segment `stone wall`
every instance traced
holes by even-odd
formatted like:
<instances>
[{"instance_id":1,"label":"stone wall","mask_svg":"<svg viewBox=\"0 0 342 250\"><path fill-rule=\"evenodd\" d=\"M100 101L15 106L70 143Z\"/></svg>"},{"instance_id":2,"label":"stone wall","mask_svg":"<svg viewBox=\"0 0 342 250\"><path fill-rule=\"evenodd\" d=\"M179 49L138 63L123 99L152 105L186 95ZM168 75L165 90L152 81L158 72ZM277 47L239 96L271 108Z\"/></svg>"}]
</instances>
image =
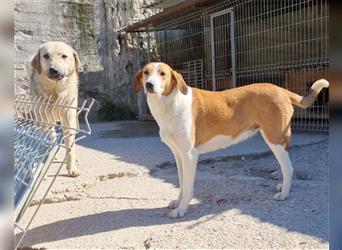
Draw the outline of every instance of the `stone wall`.
<instances>
[{"instance_id":1,"label":"stone wall","mask_svg":"<svg viewBox=\"0 0 342 250\"><path fill-rule=\"evenodd\" d=\"M116 31L122 27L130 24L134 21L140 20L153 14L153 10L142 8L142 6L150 3L154 0L32 0L17 0L15 6L15 47L16 53L15 64L16 94L28 93L30 82L31 67L30 62L41 43L49 41L60 40L72 45L79 53L82 64L82 71L80 75L80 87L81 95L85 96L90 92L104 93L109 96L113 102L126 104L137 111L137 98L132 89L132 76L139 67L137 58L138 54L138 45L135 38L142 34L122 34ZM140 37L140 41L147 43L144 39Z\"/></svg>"}]
</instances>

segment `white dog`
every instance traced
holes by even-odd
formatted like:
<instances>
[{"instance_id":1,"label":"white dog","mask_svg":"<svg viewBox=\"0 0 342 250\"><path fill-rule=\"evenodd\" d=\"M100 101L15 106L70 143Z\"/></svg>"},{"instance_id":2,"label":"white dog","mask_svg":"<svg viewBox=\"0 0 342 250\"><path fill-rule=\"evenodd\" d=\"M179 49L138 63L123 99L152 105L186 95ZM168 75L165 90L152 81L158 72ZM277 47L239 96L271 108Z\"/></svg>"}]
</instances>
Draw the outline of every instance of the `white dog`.
<instances>
[{"instance_id":1,"label":"white dog","mask_svg":"<svg viewBox=\"0 0 342 250\"><path fill-rule=\"evenodd\" d=\"M291 129L290 124L293 113L293 105L305 108L312 105L322 88L327 88L330 84L325 80L320 80L314 83L309 94L304 97L272 84L253 84L220 92L214 92L188 87L180 74L164 63L149 63L135 75L134 91L138 92L143 87L147 97L147 101L152 114L159 126L161 140L168 145L174 155L177 164L180 186L180 193L177 200L171 201L168 207L173 208L169 216L172 218L183 217L193 196L193 188L197 163L199 154L209 152L235 144L255 134L259 131L275 155L280 165L283 177L283 184L278 186L279 192L273 197L277 200L285 200L289 194L293 170L287 149L291 138Z\"/></svg>"},{"instance_id":2,"label":"white dog","mask_svg":"<svg viewBox=\"0 0 342 250\"><path fill-rule=\"evenodd\" d=\"M78 76L80 69L80 61L77 52L70 46L62 42L48 42L40 46L31 63L33 68L32 81L32 89L35 95L45 98L50 98L51 102L55 103L63 100L63 103L67 103L74 107L77 107L78 97ZM76 165L75 138L75 132L70 129L63 129L65 145L70 148L70 153L67 159L67 165L68 175L74 177L80 175ZM65 112L60 112L54 115L55 118L61 116L61 124L67 127L77 128L77 115L75 109L70 109ZM48 109L49 116L45 118L51 123L53 109Z\"/></svg>"}]
</instances>

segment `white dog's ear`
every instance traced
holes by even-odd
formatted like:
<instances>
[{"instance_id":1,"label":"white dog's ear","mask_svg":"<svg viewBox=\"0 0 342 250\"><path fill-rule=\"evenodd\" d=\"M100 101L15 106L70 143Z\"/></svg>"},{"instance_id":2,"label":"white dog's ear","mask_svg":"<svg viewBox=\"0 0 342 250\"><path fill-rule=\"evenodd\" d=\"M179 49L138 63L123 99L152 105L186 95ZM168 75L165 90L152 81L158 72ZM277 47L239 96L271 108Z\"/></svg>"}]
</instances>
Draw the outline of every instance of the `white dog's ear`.
<instances>
[{"instance_id":1,"label":"white dog's ear","mask_svg":"<svg viewBox=\"0 0 342 250\"><path fill-rule=\"evenodd\" d=\"M135 74L134 79L134 88L133 86L135 93L137 93L141 90L143 83L143 69L141 69Z\"/></svg>"},{"instance_id":2,"label":"white dog's ear","mask_svg":"<svg viewBox=\"0 0 342 250\"><path fill-rule=\"evenodd\" d=\"M81 65L80 59L78 54L74 49L73 54L75 61L75 68L78 75L80 73Z\"/></svg>"},{"instance_id":3,"label":"white dog's ear","mask_svg":"<svg viewBox=\"0 0 342 250\"><path fill-rule=\"evenodd\" d=\"M181 74L174 70L172 70L172 86L178 88L178 89L182 94L186 95L188 92L188 87L185 82Z\"/></svg>"},{"instance_id":4,"label":"white dog's ear","mask_svg":"<svg viewBox=\"0 0 342 250\"><path fill-rule=\"evenodd\" d=\"M39 75L41 72L41 68L40 53L40 48L32 60L31 63L32 68L38 71Z\"/></svg>"}]
</instances>

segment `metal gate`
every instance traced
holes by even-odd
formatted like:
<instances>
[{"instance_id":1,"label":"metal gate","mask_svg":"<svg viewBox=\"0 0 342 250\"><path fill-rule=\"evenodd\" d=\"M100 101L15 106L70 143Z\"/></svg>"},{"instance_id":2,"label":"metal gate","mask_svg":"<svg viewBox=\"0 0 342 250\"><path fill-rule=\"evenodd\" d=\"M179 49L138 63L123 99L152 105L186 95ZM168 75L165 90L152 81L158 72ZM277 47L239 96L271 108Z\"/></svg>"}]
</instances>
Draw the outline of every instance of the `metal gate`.
<instances>
[{"instance_id":1,"label":"metal gate","mask_svg":"<svg viewBox=\"0 0 342 250\"><path fill-rule=\"evenodd\" d=\"M234 15L232 9L227 9L222 11L215 13L210 16L210 28L211 42L212 76L212 90L216 91L232 88L236 86L235 65L235 44L234 40L235 36L234 34L235 30L234 25Z\"/></svg>"}]
</instances>

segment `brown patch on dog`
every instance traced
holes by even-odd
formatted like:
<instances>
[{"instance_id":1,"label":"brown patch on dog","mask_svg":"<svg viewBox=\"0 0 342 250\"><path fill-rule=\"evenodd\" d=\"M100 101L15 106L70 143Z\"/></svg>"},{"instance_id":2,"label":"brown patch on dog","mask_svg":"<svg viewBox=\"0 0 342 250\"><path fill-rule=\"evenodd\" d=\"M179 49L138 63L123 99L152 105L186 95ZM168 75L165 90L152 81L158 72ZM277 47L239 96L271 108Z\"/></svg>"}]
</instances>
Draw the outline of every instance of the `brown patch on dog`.
<instances>
[{"instance_id":1,"label":"brown patch on dog","mask_svg":"<svg viewBox=\"0 0 342 250\"><path fill-rule=\"evenodd\" d=\"M253 84L220 92L215 92L192 88L193 92L193 104L194 140L195 146L200 145L217 135L226 135L235 138L244 132L253 129L260 128L264 133L269 142L273 144L280 144L287 147L289 143L291 132L289 125L293 114L293 109L291 101L284 89L274 85L266 84Z\"/></svg>"},{"instance_id":2,"label":"brown patch on dog","mask_svg":"<svg viewBox=\"0 0 342 250\"><path fill-rule=\"evenodd\" d=\"M40 54L40 49L39 49L34 57L31 62L31 65L33 69L38 71L39 75L41 73L41 69Z\"/></svg>"},{"instance_id":3,"label":"brown patch on dog","mask_svg":"<svg viewBox=\"0 0 342 250\"><path fill-rule=\"evenodd\" d=\"M134 79L134 84L133 88L135 92L136 93L137 93L141 90L143 82L143 69L141 69L135 74Z\"/></svg>"},{"instance_id":4,"label":"brown patch on dog","mask_svg":"<svg viewBox=\"0 0 342 250\"><path fill-rule=\"evenodd\" d=\"M176 71L171 69L172 79L171 81L172 89L177 88L182 94L186 95L188 92L188 87L185 82L181 74Z\"/></svg>"}]
</instances>

